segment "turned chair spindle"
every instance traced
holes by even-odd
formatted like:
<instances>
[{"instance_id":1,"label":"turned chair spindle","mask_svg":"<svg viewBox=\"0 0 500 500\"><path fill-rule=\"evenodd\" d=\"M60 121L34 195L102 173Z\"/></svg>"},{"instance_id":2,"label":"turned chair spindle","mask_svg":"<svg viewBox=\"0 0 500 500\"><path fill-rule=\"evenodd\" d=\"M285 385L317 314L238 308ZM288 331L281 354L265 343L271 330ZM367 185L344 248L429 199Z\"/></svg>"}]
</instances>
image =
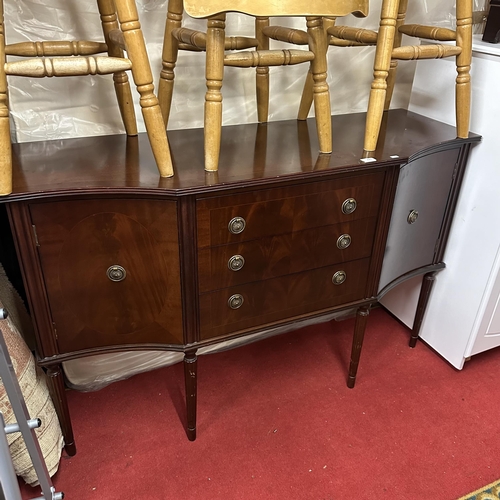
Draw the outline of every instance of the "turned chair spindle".
<instances>
[{"instance_id":1,"label":"turned chair spindle","mask_svg":"<svg viewBox=\"0 0 500 500\"><path fill-rule=\"evenodd\" d=\"M270 66L280 66L309 62L311 68L312 92L315 110L320 152L329 154L332 150L330 99L327 81L326 44L323 29L323 16L342 16L354 12L364 15L368 13L368 0L321 0L313 3L296 0L283 0L277 3L271 3L264 0L240 0L236 3L223 0L183 0L170 0L166 26L163 56L163 68L160 84L159 97L165 121L168 121L174 77L173 73L179 48L196 48L206 51L206 80L207 90L205 98L205 171L217 171L219 162L222 115L222 90L224 66L248 68L257 67L257 96L259 121L267 121L269 94L268 70ZM225 51L234 48L246 48L239 44L230 44L225 34L226 13L232 11L256 17L256 38L254 43L247 41L247 48L256 47L251 51L242 51L226 54ZM273 16L304 17L307 22L307 32L285 28L270 29L268 19ZM180 26L183 9L192 18L207 18L207 29L205 33L187 31ZM289 41L288 37L298 40L300 45L308 45L308 50L269 50L269 39Z\"/></svg>"},{"instance_id":2,"label":"turned chair spindle","mask_svg":"<svg viewBox=\"0 0 500 500\"><path fill-rule=\"evenodd\" d=\"M325 19L324 24L328 44L339 47L376 46L374 69L374 77L371 87L368 109L364 146L365 156L369 156L375 150L379 136L384 111L389 109L394 88L398 61L456 57L456 66L458 75L456 79L456 114L457 136L461 138L468 138L470 115L470 67L472 55L472 0L457 0L456 23L456 30L434 26L425 26L417 24L405 24L408 0L383 0L378 31L345 26L335 26L335 18ZM311 91L311 81L309 76L304 87L298 119L306 119L312 102ZM413 37L440 42L449 42L444 44L402 45L402 34Z\"/></svg>"},{"instance_id":3,"label":"turned chair spindle","mask_svg":"<svg viewBox=\"0 0 500 500\"><path fill-rule=\"evenodd\" d=\"M126 132L130 136L137 135L136 119L131 91L126 71L130 70L135 84L140 95L140 103L148 135L156 162L161 176L168 177L173 175L173 171L169 147L158 101L154 93L153 78L135 1L131 0L97 0L105 42L81 41L47 41L7 44L5 38L3 7L3 1L0 0L0 196L12 193L12 159L9 119L7 75L32 78L113 74L118 104ZM6 60L7 56L19 56L27 59L10 62ZM107 55L95 56L102 53Z\"/></svg>"}]
</instances>

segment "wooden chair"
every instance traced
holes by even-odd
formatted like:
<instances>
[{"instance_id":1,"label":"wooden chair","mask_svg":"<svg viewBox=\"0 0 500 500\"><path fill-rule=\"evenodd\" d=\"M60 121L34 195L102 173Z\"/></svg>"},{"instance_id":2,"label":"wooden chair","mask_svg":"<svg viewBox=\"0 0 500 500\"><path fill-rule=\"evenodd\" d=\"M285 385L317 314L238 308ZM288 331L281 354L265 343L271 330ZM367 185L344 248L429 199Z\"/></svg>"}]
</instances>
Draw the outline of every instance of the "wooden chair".
<instances>
[{"instance_id":1,"label":"wooden chair","mask_svg":"<svg viewBox=\"0 0 500 500\"><path fill-rule=\"evenodd\" d=\"M376 52L374 70L374 78L371 88L367 117L366 131L364 144L365 156L369 156L376 148L379 135L383 112L389 109L395 82L398 60L432 59L455 56L458 76L456 80L456 109L457 137L468 138L470 115L470 66L472 55L472 0L457 0L456 30L415 24L405 24L408 0L383 0L379 30L375 31L345 26L335 26L335 18L323 19L328 45L340 47L367 46L371 45L376 46ZM309 76L305 84L298 116L299 120L306 120L312 101L312 82ZM437 41L455 42L455 46L438 44L401 46L403 34L410 36Z\"/></svg>"},{"instance_id":2,"label":"wooden chair","mask_svg":"<svg viewBox=\"0 0 500 500\"><path fill-rule=\"evenodd\" d=\"M101 74L113 74L118 103L127 134L138 135L132 97L127 75L125 71L130 70L140 96L140 103L146 127L155 159L161 176L168 177L173 175L173 171L169 147L158 101L154 93L153 78L135 3L133 0L97 0L104 35L105 43L85 41L29 42L6 44L3 14L3 1L0 0L0 195L6 195L12 192L12 158L9 121L7 75L33 78L67 76L77 76ZM30 59L11 62L6 62L6 56L23 56ZM107 56L92 56L107 51ZM128 54L126 59L123 50Z\"/></svg>"},{"instance_id":3,"label":"wooden chair","mask_svg":"<svg viewBox=\"0 0 500 500\"><path fill-rule=\"evenodd\" d=\"M376 149L384 110L389 108L394 85L398 60L413 60L442 58L456 56L456 67L458 75L456 79L456 115L457 137L467 138L469 133L471 92L470 77L470 67L472 56L472 0L456 0L456 30L432 26L425 26L417 24L405 24L408 0L383 0L379 28L378 32L362 29L339 26L330 26L327 33L334 38L333 43L338 45L338 41L366 45L376 45L374 69L374 77L371 87L367 116L364 147L366 157ZM456 42L452 44L401 45L403 34L413 37L435 41L448 42Z\"/></svg>"},{"instance_id":4,"label":"wooden chair","mask_svg":"<svg viewBox=\"0 0 500 500\"><path fill-rule=\"evenodd\" d=\"M165 126L167 127L169 119L174 86L175 72L179 50L195 52L206 52L206 33L201 31L187 28L182 25L184 9L184 0L169 0L168 4L162 55L162 67L158 90L159 99ZM238 36L225 38L225 50L240 50L252 48L269 49L269 39L262 34L262 28L269 25L269 17L257 17L255 21L255 37L246 37ZM267 121L268 113L269 78L269 68L263 67L256 67L256 89L258 121L263 122Z\"/></svg>"},{"instance_id":5,"label":"wooden chair","mask_svg":"<svg viewBox=\"0 0 500 500\"><path fill-rule=\"evenodd\" d=\"M184 11L193 18L207 18L207 32L203 33L197 46L206 50L206 72L207 90L205 100L205 170L215 172L218 168L222 119L222 97L221 90L225 66L263 68L260 74L267 75L267 67L310 62L317 126L321 153L330 153L332 149L329 90L326 81L327 70L326 57L326 46L321 16L343 16L355 11L367 16L368 8L368 0L322 0L314 2L303 2L299 0L284 0L274 3L263 0L240 0L236 3L225 0L184 0ZM192 37L182 36L180 25L181 11L178 2L174 13L170 1L163 57L163 81L159 95L164 115L167 121L172 91L166 87L174 82L172 72L176 57L176 43L195 45ZM234 11L255 17L260 24L256 30L257 50L224 54L228 44L225 35L225 22L226 12ZM283 28L273 32L266 29L268 18L272 16L295 16L306 17L307 24L306 42L309 46L309 50L268 50L268 38L280 40L288 34L297 31ZM268 96L265 84L260 87L257 79L259 120L266 121Z\"/></svg>"}]
</instances>

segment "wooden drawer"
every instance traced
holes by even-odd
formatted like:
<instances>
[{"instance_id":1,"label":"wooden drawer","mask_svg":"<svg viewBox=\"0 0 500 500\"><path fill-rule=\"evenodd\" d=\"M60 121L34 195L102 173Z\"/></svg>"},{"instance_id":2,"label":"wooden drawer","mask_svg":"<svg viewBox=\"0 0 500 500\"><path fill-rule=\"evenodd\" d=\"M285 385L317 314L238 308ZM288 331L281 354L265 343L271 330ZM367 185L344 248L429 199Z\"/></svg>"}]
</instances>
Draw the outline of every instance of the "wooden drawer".
<instances>
[{"instance_id":1,"label":"wooden drawer","mask_svg":"<svg viewBox=\"0 0 500 500\"><path fill-rule=\"evenodd\" d=\"M367 258L305 272L238 286L200 295L200 332L202 340L232 334L241 330L285 319L290 319L305 314L330 308L364 298L365 289L370 260ZM229 299L237 294L244 300L240 308L232 309L229 305ZM339 271L345 271L346 280L340 285L332 283L332 277Z\"/></svg>"},{"instance_id":2,"label":"wooden drawer","mask_svg":"<svg viewBox=\"0 0 500 500\"><path fill-rule=\"evenodd\" d=\"M197 204L198 244L200 248L246 241L268 237L375 216L378 212L385 171L326 181L309 183L295 186L263 190L198 200ZM238 234L230 232L228 225L235 218L245 219L245 229ZM356 209L348 214L342 212L343 203L352 198L356 201Z\"/></svg>"},{"instance_id":3,"label":"wooden drawer","mask_svg":"<svg viewBox=\"0 0 500 500\"><path fill-rule=\"evenodd\" d=\"M300 231L251 241L200 249L198 253L199 283L200 292L205 292L230 287L235 285L268 279L343 262L369 257L371 253L377 218L372 217L355 221ZM240 265L244 262L243 266L235 271L230 268L231 259ZM347 241L351 241L347 247L343 248Z\"/></svg>"}]
</instances>

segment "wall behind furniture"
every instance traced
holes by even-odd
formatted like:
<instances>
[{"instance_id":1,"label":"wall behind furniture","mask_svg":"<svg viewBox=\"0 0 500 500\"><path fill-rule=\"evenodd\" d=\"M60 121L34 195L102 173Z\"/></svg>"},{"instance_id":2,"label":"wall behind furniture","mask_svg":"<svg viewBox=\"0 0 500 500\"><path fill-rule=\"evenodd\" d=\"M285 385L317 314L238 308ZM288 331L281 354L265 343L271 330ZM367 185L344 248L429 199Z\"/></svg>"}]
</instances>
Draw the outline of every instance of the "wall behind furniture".
<instances>
[{"instance_id":1,"label":"wall behind furniture","mask_svg":"<svg viewBox=\"0 0 500 500\"><path fill-rule=\"evenodd\" d=\"M82 77L33 79L9 76L9 86L13 137L17 142L120 133L124 131L116 104L111 76ZM96 0L19 0L5 2L5 24L8 43L32 40L86 39L103 40ZM366 110L371 79L374 53L374 48L341 48L331 47L329 51L329 82L331 90L332 114L340 114ZM203 107L205 90L204 69L204 54L182 51L178 63L170 129L201 127L203 122ZM253 69L226 68L223 91L224 101L224 124L234 124L257 121ZM292 119L296 116L304 79L307 71L306 65L271 68L271 87L270 120ZM168 0L138 0L137 4L151 60L156 87L161 65L161 51ZM411 0L407 20L432 24L452 23L455 0ZM414 63L401 64L392 108L407 108L413 77ZM370 13L366 19L358 19L351 16L339 20L338 24L347 24L375 29L378 25L381 0L371 0ZM228 14L227 34L253 35L253 19L239 14ZM274 24L305 28L304 19L274 18ZM186 26L204 28L206 21L188 19ZM136 102L140 131L144 130L139 106ZM474 0L477 6L485 5L486 0ZM279 48L280 44L276 41L271 48Z\"/></svg>"}]
</instances>

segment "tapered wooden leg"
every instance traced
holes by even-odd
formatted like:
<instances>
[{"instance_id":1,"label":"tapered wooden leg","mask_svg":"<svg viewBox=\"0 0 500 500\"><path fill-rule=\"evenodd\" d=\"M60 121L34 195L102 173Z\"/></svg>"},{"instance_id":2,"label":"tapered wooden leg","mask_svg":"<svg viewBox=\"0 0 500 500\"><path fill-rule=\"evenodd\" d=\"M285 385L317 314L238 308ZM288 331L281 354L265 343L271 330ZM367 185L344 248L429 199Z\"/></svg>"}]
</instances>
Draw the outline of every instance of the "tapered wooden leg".
<instances>
[{"instance_id":1,"label":"tapered wooden leg","mask_svg":"<svg viewBox=\"0 0 500 500\"><path fill-rule=\"evenodd\" d=\"M137 126L133 99L128 77L126 72L122 71L113 74L116 95L120 111L127 135L132 136L137 135ZM113 0L97 0L101 21L105 41L108 47L108 55L112 57L124 57L123 50L110 40L109 33L114 30L118 30L119 27Z\"/></svg>"},{"instance_id":2,"label":"tapered wooden leg","mask_svg":"<svg viewBox=\"0 0 500 500\"><path fill-rule=\"evenodd\" d=\"M348 388L353 388L355 384L358 367L367 321L369 314L369 306L363 306L358 309L356 315L355 327L351 355L347 384Z\"/></svg>"},{"instance_id":3,"label":"tapered wooden leg","mask_svg":"<svg viewBox=\"0 0 500 500\"><path fill-rule=\"evenodd\" d=\"M364 149L367 152L375 151L384 109L387 87L387 79L389 72L391 61L391 56L394 43L396 22L397 22L398 4L398 0L384 0L382 6L381 18L377 41L374 66L374 79L371 86L367 115L365 132Z\"/></svg>"},{"instance_id":4,"label":"tapered wooden leg","mask_svg":"<svg viewBox=\"0 0 500 500\"><path fill-rule=\"evenodd\" d=\"M457 57L456 101L457 136L461 138L467 138L469 133L470 119L471 86L470 79L470 69L472 57L472 0L457 0L457 25L456 29L457 37L457 46L461 47L462 51Z\"/></svg>"},{"instance_id":5,"label":"tapered wooden leg","mask_svg":"<svg viewBox=\"0 0 500 500\"><path fill-rule=\"evenodd\" d=\"M205 98L204 140L205 150L205 170L210 171L214 171L218 170L222 123L222 95L221 90L224 71L225 20L225 14L210 17L207 23L206 54L206 80L207 90Z\"/></svg>"},{"instance_id":6,"label":"tapered wooden leg","mask_svg":"<svg viewBox=\"0 0 500 500\"><path fill-rule=\"evenodd\" d=\"M174 73L178 55L178 41L172 34L173 30L181 27L183 8L183 0L169 0L168 5L168 9L164 35L162 55L162 69L160 73L158 96L161 110L165 126L166 127L168 123L171 106L174 85L175 71Z\"/></svg>"},{"instance_id":7,"label":"tapered wooden leg","mask_svg":"<svg viewBox=\"0 0 500 500\"><path fill-rule=\"evenodd\" d=\"M257 109L258 121L262 123L268 121L269 105L269 67L262 66L256 68L256 91ZM269 50L269 38L265 36L262 30L267 26L269 26L269 17L257 17L255 20L255 33L258 43L257 50Z\"/></svg>"},{"instance_id":8,"label":"tapered wooden leg","mask_svg":"<svg viewBox=\"0 0 500 500\"><path fill-rule=\"evenodd\" d=\"M433 285L434 285L436 272L432 272L425 274L423 279L420 293L413 325L409 345L411 348L415 347L418 339L424 315L428 302Z\"/></svg>"},{"instance_id":9,"label":"tapered wooden leg","mask_svg":"<svg viewBox=\"0 0 500 500\"><path fill-rule=\"evenodd\" d=\"M57 364L47 368L47 381L50 394L60 423L64 439L66 453L70 456L74 456L76 453L76 448L66 396L61 364Z\"/></svg>"},{"instance_id":10,"label":"tapered wooden leg","mask_svg":"<svg viewBox=\"0 0 500 500\"><path fill-rule=\"evenodd\" d=\"M12 154L10 134L10 128L7 89L7 81L4 67L5 63L5 38L3 8L3 2L0 0L0 196L12 193Z\"/></svg>"},{"instance_id":11,"label":"tapered wooden leg","mask_svg":"<svg viewBox=\"0 0 500 500\"><path fill-rule=\"evenodd\" d=\"M191 351L186 351L184 358L184 368L187 415L187 436L190 441L194 441L196 438L196 426L197 404L197 361L196 350Z\"/></svg>"},{"instance_id":12,"label":"tapered wooden leg","mask_svg":"<svg viewBox=\"0 0 500 500\"><path fill-rule=\"evenodd\" d=\"M313 81L313 93L316 121L320 152L325 153L332 153L331 112L329 90L327 79L327 63L326 54L327 46L326 39L323 28L322 19L318 17L307 17L307 25L310 42L310 49L314 54L314 58L311 62L311 69Z\"/></svg>"},{"instance_id":13,"label":"tapered wooden leg","mask_svg":"<svg viewBox=\"0 0 500 500\"><path fill-rule=\"evenodd\" d=\"M153 78L143 35L139 21L135 0L121 0L116 3L118 18L123 34L128 57L132 63L132 75L140 96L140 103L148 135L159 172L162 177L169 177L173 175L173 167L166 132L158 100L154 93Z\"/></svg>"}]
</instances>

